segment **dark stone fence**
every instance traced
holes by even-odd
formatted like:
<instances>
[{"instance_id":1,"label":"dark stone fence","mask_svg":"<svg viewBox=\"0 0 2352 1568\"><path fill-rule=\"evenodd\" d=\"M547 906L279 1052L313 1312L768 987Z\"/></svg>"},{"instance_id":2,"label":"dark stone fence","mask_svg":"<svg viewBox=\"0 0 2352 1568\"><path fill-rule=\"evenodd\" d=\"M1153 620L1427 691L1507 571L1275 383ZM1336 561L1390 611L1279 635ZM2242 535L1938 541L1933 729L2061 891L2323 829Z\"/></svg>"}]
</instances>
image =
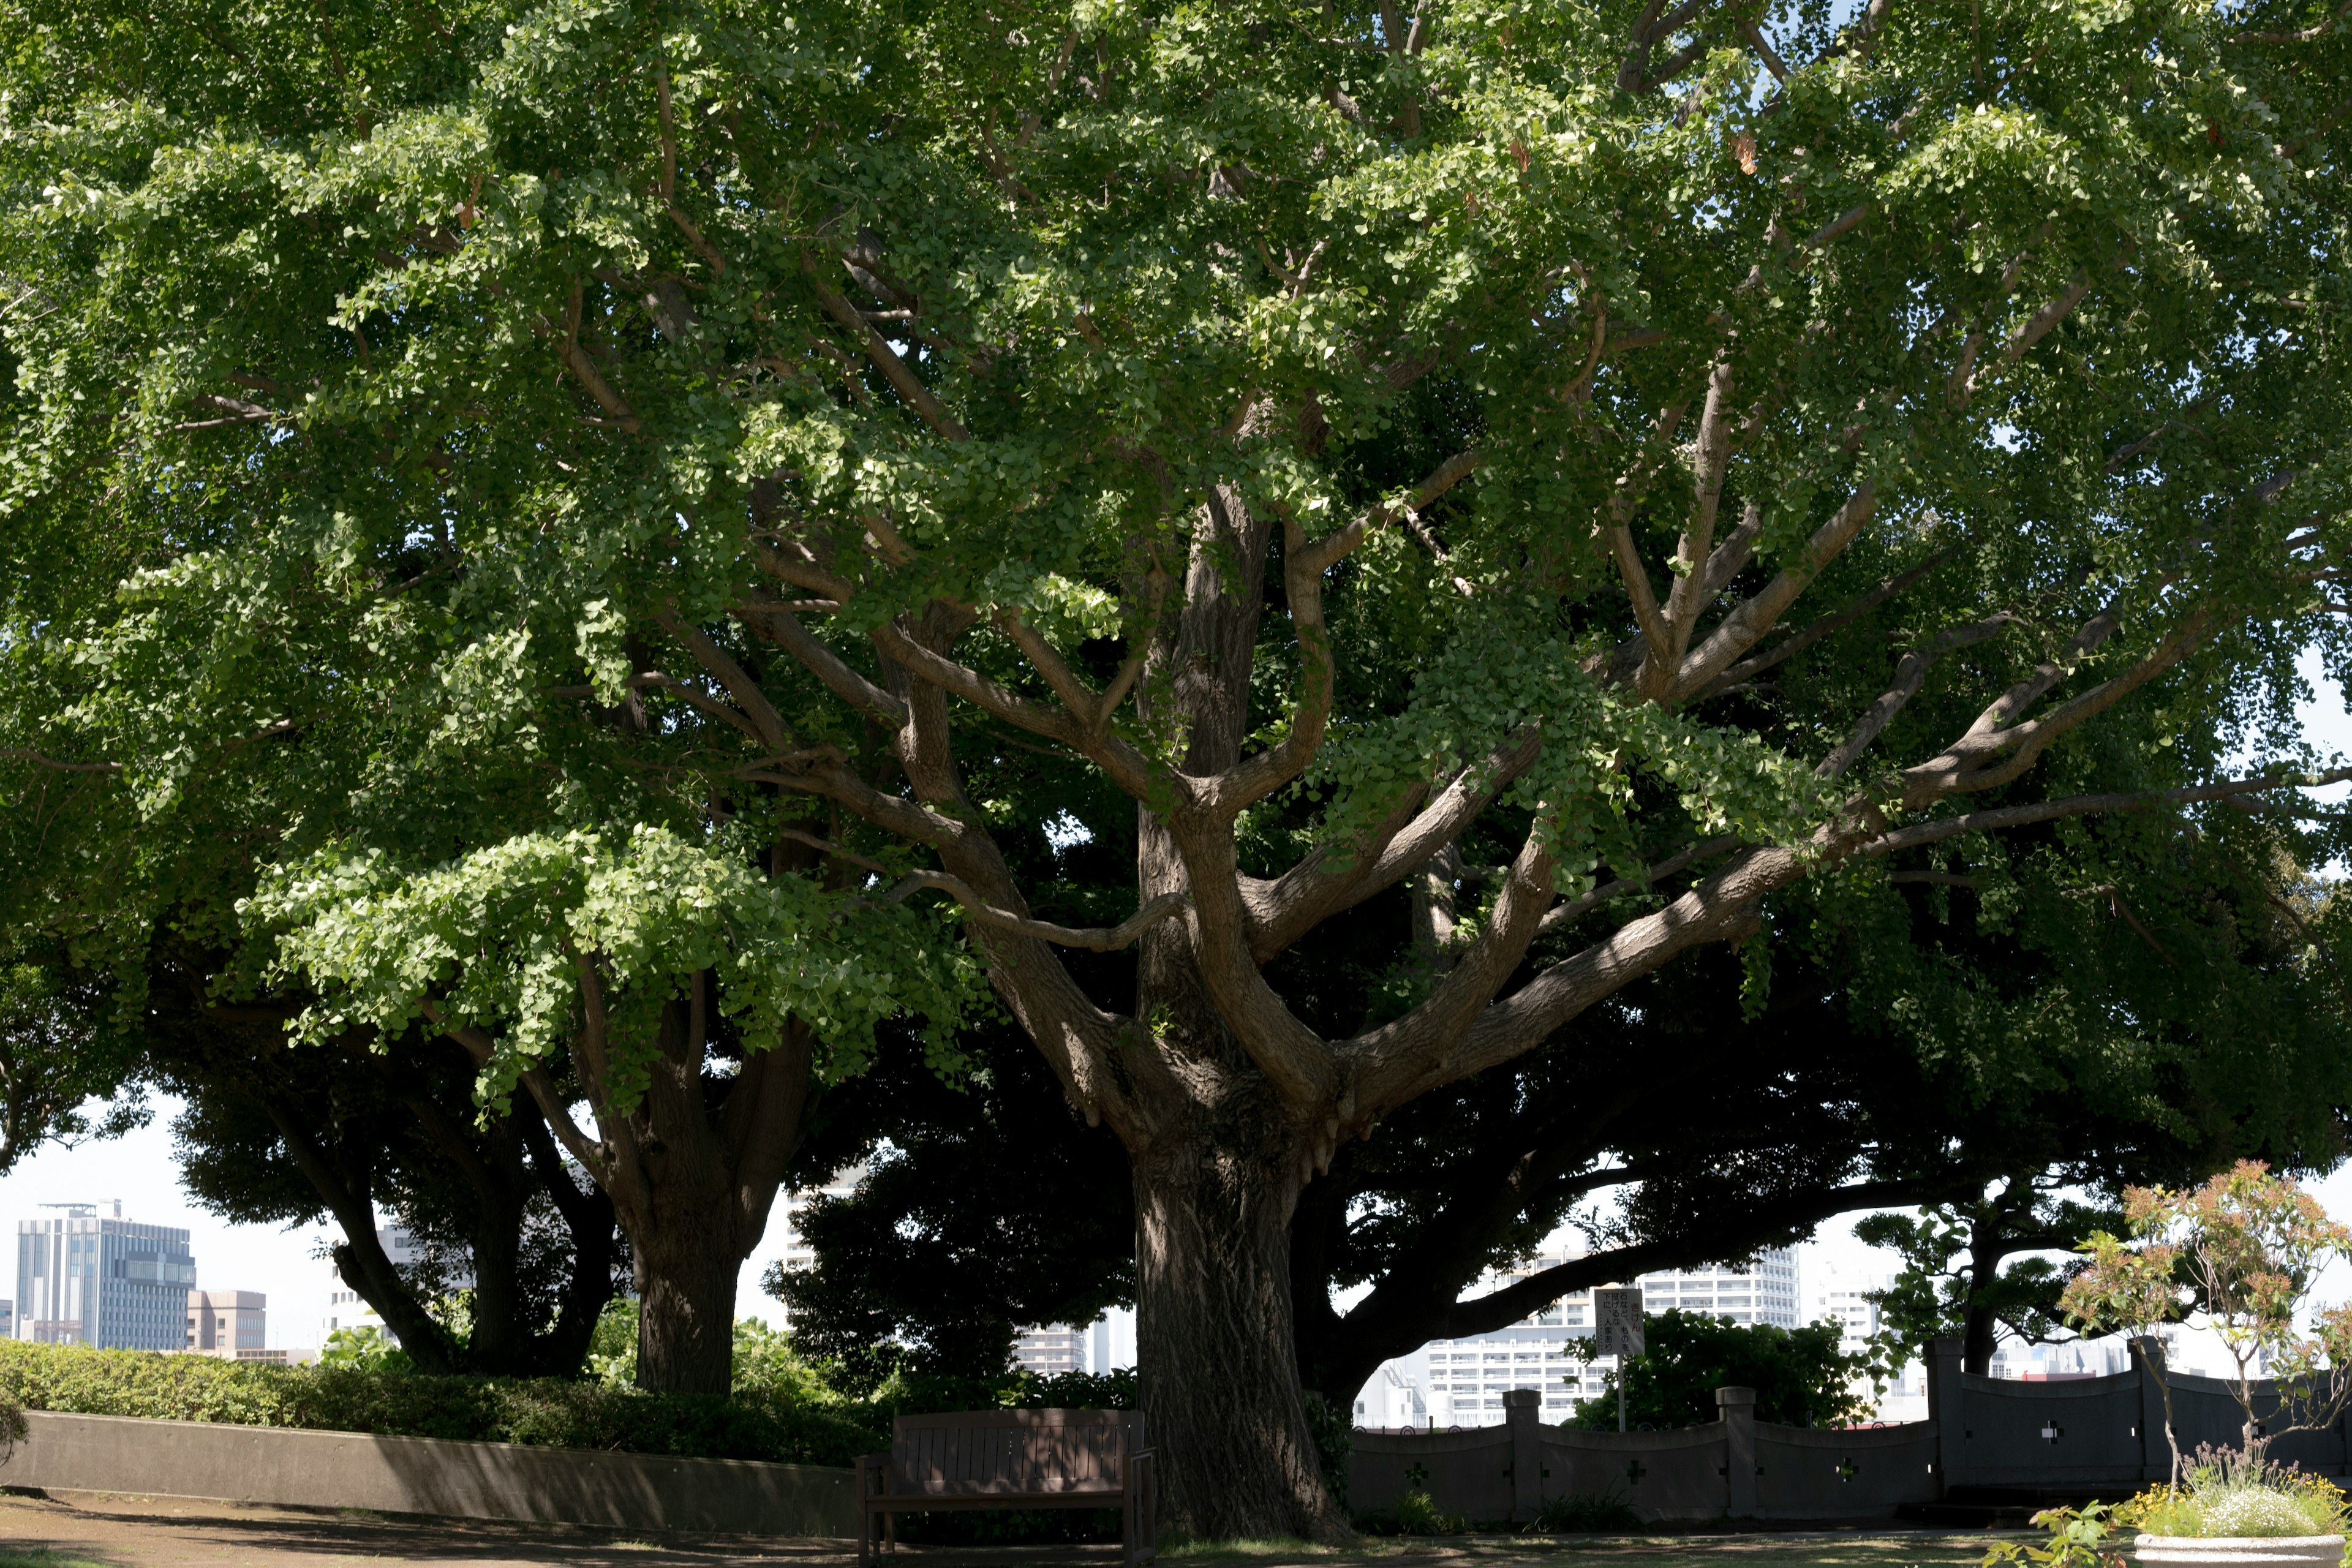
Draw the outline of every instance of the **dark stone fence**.
<instances>
[{"instance_id":1,"label":"dark stone fence","mask_svg":"<svg viewBox=\"0 0 2352 1568\"><path fill-rule=\"evenodd\" d=\"M1406 1490L1427 1490L1439 1509L1475 1521L1530 1521L1551 1499L1616 1497L1648 1521L1867 1521L1939 1502L2129 1494L2171 1474L2162 1392L2145 1358L2160 1351L2142 1341L2128 1372L2088 1380L2030 1383L1963 1373L1958 1341L1937 1341L1928 1358L1930 1419L1921 1422L1848 1429L1807 1429L1756 1421L1752 1389L1718 1389L1718 1420L1677 1432L1589 1432L1541 1425L1538 1390L1507 1394L1504 1426L1445 1432L1355 1433L1350 1472L1351 1504L1360 1511L1391 1511ZM2176 1373L2168 1378L2180 1451L2238 1445L2244 1417L2224 1381ZM2352 1470L2344 1417L2324 1430L2276 1437L2272 1457L2333 1478ZM2267 1384L2257 1384L2257 1411L2275 1408Z\"/></svg>"}]
</instances>

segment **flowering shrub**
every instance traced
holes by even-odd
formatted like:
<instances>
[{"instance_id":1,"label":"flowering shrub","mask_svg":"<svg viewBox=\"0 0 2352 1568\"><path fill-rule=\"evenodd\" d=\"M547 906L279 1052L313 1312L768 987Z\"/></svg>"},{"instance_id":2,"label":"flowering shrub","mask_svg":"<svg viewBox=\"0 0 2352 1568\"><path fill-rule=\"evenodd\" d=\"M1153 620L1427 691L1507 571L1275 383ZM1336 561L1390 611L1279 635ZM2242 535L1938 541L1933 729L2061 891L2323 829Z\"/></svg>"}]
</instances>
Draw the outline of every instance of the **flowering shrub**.
<instances>
[{"instance_id":1,"label":"flowering shrub","mask_svg":"<svg viewBox=\"0 0 2352 1568\"><path fill-rule=\"evenodd\" d=\"M2347 1504L2344 1492L2326 1478L2210 1447L2200 1447L2180 1487L2153 1487L2125 1504L2120 1516L2148 1534L2210 1538L2292 1537L2344 1533Z\"/></svg>"}]
</instances>

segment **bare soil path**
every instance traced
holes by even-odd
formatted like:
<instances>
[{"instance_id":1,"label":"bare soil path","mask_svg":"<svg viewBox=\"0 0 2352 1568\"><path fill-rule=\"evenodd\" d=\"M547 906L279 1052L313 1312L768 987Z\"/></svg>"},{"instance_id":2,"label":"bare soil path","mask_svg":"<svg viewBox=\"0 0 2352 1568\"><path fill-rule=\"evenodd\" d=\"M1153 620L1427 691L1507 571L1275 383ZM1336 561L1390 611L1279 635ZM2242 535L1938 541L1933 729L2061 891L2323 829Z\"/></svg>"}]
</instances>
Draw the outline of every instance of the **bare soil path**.
<instances>
[{"instance_id":1,"label":"bare soil path","mask_svg":"<svg viewBox=\"0 0 2352 1568\"><path fill-rule=\"evenodd\" d=\"M797 1568L851 1568L856 1555L848 1542L623 1531L581 1527L284 1508L109 1493L61 1493L46 1499L0 1496L0 1568L331 1568L335 1565L448 1564L456 1568L730 1568L752 1564L791 1564ZM1549 1538L1487 1536L1369 1542L1343 1552L1277 1543L1181 1547L1161 1554L1170 1568L1976 1568L1994 1537L1983 1532L1914 1531ZM1118 1559L1108 1546L958 1548L905 1546L896 1555L900 1568L1107 1568Z\"/></svg>"}]
</instances>

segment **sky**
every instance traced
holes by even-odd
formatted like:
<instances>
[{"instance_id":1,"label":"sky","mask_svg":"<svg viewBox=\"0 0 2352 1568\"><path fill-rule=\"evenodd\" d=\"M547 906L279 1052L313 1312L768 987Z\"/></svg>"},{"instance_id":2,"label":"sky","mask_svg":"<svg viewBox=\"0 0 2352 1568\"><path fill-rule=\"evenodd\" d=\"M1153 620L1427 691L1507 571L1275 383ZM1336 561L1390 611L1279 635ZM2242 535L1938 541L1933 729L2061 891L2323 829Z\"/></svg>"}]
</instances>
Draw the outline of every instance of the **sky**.
<instances>
[{"instance_id":1,"label":"sky","mask_svg":"<svg viewBox=\"0 0 2352 1568\"><path fill-rule=\"evenodd\" d=\"M159 1097L148 1125L120 1139L37 1149L0 1179L0 1235L14 1234L14 1222L43 1216L43 1204L121 1202L123 1217L147 1223L187 1227L201 1289L257 1290L267 1297L268 1343L274 1348L312 1348L320 1343L329 1290L337 1288L323 1251L335 1233L328 1226L283 1227L226 1224L196 1206L180 1184L170 1129L177 1103ZM1800 1247L1801 1278L1830 1269L1843 1273L1890 1271L1898 1266L1891 1255L1864 1246L1852 1236L1857 1215L1823 1226L1814 1241ZM2352 755L2352 720L2342 691L2307 655L2303 669L2316 696L2300 713L2305 731L2320 751ZM740 1270L737 1315L780 1321L778 1304L759 1290L759 1277L782 1252L785 1226L779 1203L763 1240ZM2332 1215L2352 1220L2352 1164L2312 1186ZM2326 1302L2352 1297L2352 1271L2337 1268L2321 1279L2316 1295ZM0 1294L15 1294L13 1247L0 1255Z\"/></svg>"}]
</instances>

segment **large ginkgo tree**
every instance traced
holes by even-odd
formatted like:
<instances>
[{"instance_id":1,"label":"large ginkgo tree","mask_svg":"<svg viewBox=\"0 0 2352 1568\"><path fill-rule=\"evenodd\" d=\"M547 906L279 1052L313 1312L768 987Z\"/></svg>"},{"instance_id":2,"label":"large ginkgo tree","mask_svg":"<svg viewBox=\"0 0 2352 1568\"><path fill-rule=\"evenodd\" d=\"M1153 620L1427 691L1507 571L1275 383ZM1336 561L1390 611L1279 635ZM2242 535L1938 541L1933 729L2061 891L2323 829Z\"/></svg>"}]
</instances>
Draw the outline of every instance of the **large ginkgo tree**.
<instances>
[{"instance_id":1,"label":"large ginkgo tree","mask_svg":"<svg viewBox=\"0 0 2352 1568\"><path fill-rule=\"evenodd\" d=\"M7 527L39 561L93 533L141 542L118 596L9 634L41 655L17 765L103 770L142 835L220 833L222 983L308 996L307 1030L443 1028L478 1055L487 1097L532 1092L646 1253L723 1192L673 1127L754 1157L707 1109L789 1047L760 1093L793 1097L893 1008L962 1016L953 957L910 911L952 907L1000 1001L1132 1162L1144 1400L1173 1526L1208 1534L1336 1533L1295 1373L1286 1236L1294 1198L1337 1149L1420 1094L1536 1049L1582 1010L1700 944L1744 942L1765 984L1767 900L1804 880L1969 875L2009 826L2130 810L2195 824L2226 800L2295 808L2313 763L2283 728L2295 652L2332 622L2346 534L2345 166L2352 32L2324 0L1875 0L1860 11L1679 0L1440 0L1425 5L1171 0L225 5L10 0L3 9ZM1349 1006L1297 1005L1287 953L1410 878L1428 931L1420 970ZM1133 898L1104 908L1056 877L1116 803ZM679 1386L717 1386L709 1331L656 1355ZM732 1262L672 1291L709 1318ZM737 1212L699 1241L747 1246Z\"/></svg>"}]
</instances>

